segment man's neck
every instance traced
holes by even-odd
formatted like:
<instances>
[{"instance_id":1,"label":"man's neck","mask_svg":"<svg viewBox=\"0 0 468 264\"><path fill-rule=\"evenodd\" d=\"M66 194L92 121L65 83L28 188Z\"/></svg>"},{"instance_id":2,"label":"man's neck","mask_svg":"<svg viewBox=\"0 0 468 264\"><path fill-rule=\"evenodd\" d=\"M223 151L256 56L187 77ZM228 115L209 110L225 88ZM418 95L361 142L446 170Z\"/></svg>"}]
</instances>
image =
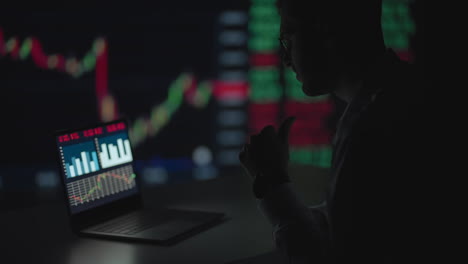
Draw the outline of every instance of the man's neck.
<instances>
[{"instance_id":1,"label":"man's neck","mask_svg":"<svg viewBox=\"0 0 468 264\"><path fill-rule=\"evenodd\" d=\"M361 71L352 73L352 74L341 79L336 88L334 94L339 98L343 100L348 104L350 103L363 87L364 76L368 76L369 72L379 68L382 61L388 52L384 47L382 51L375 55L373 60L367 64L366 70Z\"/></svg>"},{"instance_id":2,"label":"man's neck","mask_svg":"<svg viewBox=\"0 0 468 264\"><path fill-rule=\"evenodd\" d=\"M349 104L362 88L362 80L348 81L342 80L339 84L337 88L334 92L335 95L342 100Z\"/></svg>"}]
</instances>

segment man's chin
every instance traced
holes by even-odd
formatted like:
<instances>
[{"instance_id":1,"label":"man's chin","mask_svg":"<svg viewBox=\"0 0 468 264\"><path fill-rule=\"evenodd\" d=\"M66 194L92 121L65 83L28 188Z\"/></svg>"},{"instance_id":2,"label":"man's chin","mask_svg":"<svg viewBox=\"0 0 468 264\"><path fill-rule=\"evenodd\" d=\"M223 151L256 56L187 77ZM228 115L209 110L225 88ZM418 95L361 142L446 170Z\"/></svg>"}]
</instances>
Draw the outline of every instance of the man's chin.
<instances>
[{"instance_id":1,"label":"man's chin","mask_svg":"<svg viewBox=\"0 0 468 264\"><path fill-rule=\"evenodd\" d=\"M324 84L320 85L314 85L314 86L303 84L302 89L305 94L312 97L319 96L327 94L329 94L331 91L328 86Z\"/></svg>"}]
</instances>

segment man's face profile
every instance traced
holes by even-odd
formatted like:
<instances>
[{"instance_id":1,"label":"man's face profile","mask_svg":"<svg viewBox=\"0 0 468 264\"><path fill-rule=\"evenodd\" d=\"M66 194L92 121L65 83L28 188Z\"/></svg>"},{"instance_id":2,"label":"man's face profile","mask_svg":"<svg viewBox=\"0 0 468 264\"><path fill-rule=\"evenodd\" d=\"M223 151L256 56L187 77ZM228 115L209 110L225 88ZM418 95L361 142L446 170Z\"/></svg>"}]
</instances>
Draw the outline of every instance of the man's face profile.
<instances>
[{"instance_id":1,"label":"man's face profile","mask_svg":"<svg viewBox=\"0 0 468 264\"><path fill-rule=\"evenodd\" d=\"M291 67L296 74L296 78L302 83L302 89L304 93L310 96L316 96L326 94L332 92L338 84L339 80L342 62L338 56L339 52L333 36L330 32L327 23L319 20L318 18L314 19L310 18L306 21L301 21L294 16L288 7L288 3L286 0L279 9L281 19L280 38L286 40L290 47L286 50L285 65Z\"/></svg>"}]
</instances>

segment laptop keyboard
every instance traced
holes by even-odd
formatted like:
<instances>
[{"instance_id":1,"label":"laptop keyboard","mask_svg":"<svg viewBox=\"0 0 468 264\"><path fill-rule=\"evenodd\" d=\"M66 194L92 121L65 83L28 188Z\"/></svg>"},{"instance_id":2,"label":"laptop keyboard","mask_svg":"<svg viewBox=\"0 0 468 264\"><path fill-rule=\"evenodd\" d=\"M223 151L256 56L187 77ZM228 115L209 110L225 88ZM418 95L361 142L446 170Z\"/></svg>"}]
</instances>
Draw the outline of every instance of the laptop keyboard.
<instances>
[{"instance_id":1,"label":"laptop keyboard","mask_svg":"<svg viewBox=\"0 0 468 264\"><path fill-rule=\"evenodd\" d=\"M119 234L132 235L150 228L161 223L155 223L153 219L141 216L141 214L135 212L117 218L96 226L90 229L92 231L107 233L115 233Z\"/></svg>"}]
</instances>

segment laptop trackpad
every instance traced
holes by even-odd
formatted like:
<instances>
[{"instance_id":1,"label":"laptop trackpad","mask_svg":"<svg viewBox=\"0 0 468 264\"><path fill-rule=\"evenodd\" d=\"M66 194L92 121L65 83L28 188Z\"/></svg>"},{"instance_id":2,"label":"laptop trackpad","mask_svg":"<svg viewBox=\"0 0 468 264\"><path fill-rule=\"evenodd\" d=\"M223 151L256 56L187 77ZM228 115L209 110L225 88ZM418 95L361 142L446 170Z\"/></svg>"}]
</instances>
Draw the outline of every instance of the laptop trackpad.
<instances>
[{"instance_id":1,"label":"laptop trackpad","mask_svg":"<svg viewBox=\"0 0 468 264\"><path fill-rule=\"evenodd\" d=\"M202 224L204 222L193 220L179 219L175 219L168 222L163 223L149 229L147 229L139 233L135 234L135 236L143 238L162 240L167 240L175 236L179 235L188 231Z\"/></svg>"}]
</instances>

